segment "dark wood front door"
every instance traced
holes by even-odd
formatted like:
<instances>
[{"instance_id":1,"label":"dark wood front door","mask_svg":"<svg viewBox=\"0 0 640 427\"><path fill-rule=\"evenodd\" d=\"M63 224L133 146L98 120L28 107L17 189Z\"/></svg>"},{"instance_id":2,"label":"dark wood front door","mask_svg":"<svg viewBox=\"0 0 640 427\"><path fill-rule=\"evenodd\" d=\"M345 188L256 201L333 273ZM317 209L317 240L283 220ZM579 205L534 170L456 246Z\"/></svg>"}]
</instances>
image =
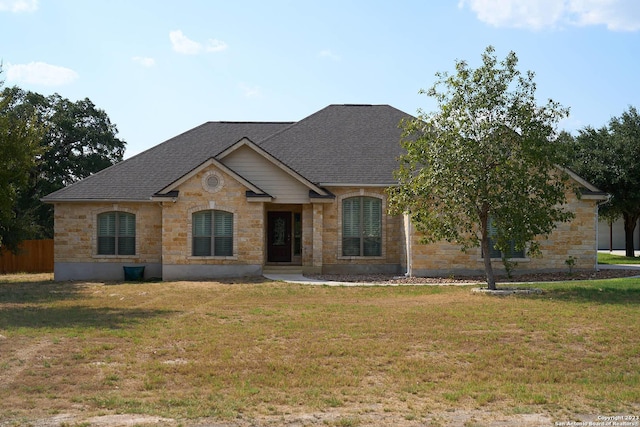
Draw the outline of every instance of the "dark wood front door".
<instances>
[{"instance_id":1,"label":"dark wood front door","mask_svg":"<svg viewBox=\"0 0 640 427\"><path fill-rule=\"evenodd\" d=\"M292 212L280 212L268 212L268 224L267 231L268 235L267 240L268 262L291 262L292 249L291 236L292 225L291 227L292 216Z\"/></svg>"}]
</instances>

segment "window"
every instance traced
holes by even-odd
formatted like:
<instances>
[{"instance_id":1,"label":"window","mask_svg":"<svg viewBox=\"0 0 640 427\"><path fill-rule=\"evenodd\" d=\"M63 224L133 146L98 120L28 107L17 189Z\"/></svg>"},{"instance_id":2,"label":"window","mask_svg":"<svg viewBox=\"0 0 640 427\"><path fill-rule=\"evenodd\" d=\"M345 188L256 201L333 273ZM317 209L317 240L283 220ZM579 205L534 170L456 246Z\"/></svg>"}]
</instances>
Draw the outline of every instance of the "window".
<instances>
[{"instance_id":1,"label":"window","mask_svg":"<svg viewBox=\"0 0 640 427\"><path fill-rule=\"evenodd\" d=\"M491 238L496 235L497 231L493 224L493 220L489 219L489 240L490 254L490 258L502 258L502 252L494 247L495 242ZM509 243L509 249L507 254L505 258L509 259L512 258L525 258L525 251L522 249L516 251L515 243L512 239Z\"/></svg>"},{"instance_id":2,"label":"window","mask_svg":"<svg viewBox=\"0 0 640 427\"><path fill-rule=\"evenodd\" d=\"M302 218L301 213L293 213L294 221L294 226L293 224L294 231L294 235L293 256L300 256L302 252Z\"/></svg>"},{"instance_id":3,"label":"window","mask_svg":"<svg viewBox=\"0 0 640 427\"><path fill-rule=\"evenodd\" d=\"M135 255L135 215L130 213L113 211L99 214L97 218L98 222L98 240L97 251L98 255Z\"/></svg>"},{"instance_id":4,"label":"window","mask_svg":"<svg viewBox=\"0 0 640 427\"><path fill-rule=\"evenodd\" d=\"M192 230L193 237L192 256L233 256L233 214L229 212L214 210L208 210L194 213L192 219L193 219Z\"/></svg>"},{"instance_id":5,"label":"window","mask_svg":"<svg viewBox=\"0 0 640 427\"><path fill-rule=\"evenodd\" d=\"M381 199L370 197L351 197L343 200L342 207L342 256L381 256L382 248L382 206Z\"/></svg>"}]
</instances>

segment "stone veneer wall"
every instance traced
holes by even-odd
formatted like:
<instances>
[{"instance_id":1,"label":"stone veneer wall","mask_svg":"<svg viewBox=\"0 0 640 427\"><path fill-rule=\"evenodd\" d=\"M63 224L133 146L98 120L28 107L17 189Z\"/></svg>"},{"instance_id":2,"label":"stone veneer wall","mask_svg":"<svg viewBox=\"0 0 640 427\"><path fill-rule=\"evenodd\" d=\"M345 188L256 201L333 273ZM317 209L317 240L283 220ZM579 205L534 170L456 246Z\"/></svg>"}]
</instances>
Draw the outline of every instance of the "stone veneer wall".
<instances>
[{"instance_id":1,"label":"stone veneer wall","mask_svg":"<svg viewBox=\"0 0 640 427\"><path fill-rule=\"evenodd\" d=\"M236 277L261 274L264 255L264 204L260 202L247 202L246 188L228 175L212 166L201 171L179 186L179 196L176 202L163 202L162 224L163 234L163 280L194 279L220 277ZM234 214L233 247L233 256L221 257L192 257L192 213L210 209L223 210ZM214 170L221 184L214 192L205 185L206 179Z\"/></svg>"},{"instance_id":2,"label":"stone veneer wall","mask_svg":"<svg viewBox=\"0 0 640 427\"><path fill-rule=\"evenodd\" d=\"M316 273L321 272L313 268L313 204L304 204L302 207L302 264L305 271Z\"/></svg>"},{"instance_id":3,"label":"stone veneer wall","mask_svg":"<svg viewBox=\"0 0 640 427\"><path fill-rule=\"evenodd\" d=\"M123 266L145 265L145 278L161 276L161 253L162 249L161 228L161 207L156 203L148 202L142 203L126 202L114 203L97 202L93 203L57 203L54 207L54 280L124 280ZM129 256L119 256L97 255L97 214L109 211L122 211L136 214L136 254Z\"/></svg>"},{"instance_id":4,"label":"stone veneer wall","mask_svg":"<svg viewBox=\"0 0 640 427\"><path fill-rule=\"evenodd\" d=\"M567 194L567 209L574 212L575 218L570 222L560 224L548 238L540 241L542 257L519 259L514 260L516 264L513 274L532 272L568 271L568 265L564 262L572 256L575 260L574 270L595 270L597 256L596 243L596 200L579 199L570 190ZM445 242L440 242L426 245L419 243L420 236L412 232L411 264L412 276L431 276L484 274L484 267L480 248L474 248L464 253L460 251L459 247ZM493 264L496 274L505 274L502 260L495 260Z\"/></svg>"},{"instance_id":5,"label":"stone veneer wall","mask_svg":"<svg viewBox=\"0 0 640 427\"><path fill-rule=\"evenodd\" d=\"M393 274L404 273L404 256L403 221L402 217L388 215L387 195L384 188L332 187L327 189L335 194L336 198L334 203L323 205L323 217L322 250L323 257L322 273L381 273ZM343 257L341 251L342 223L342 200L354 196L378 197L382 199L383 230L382 257Z\"/></svg>"},{"instance_id":6,"label":"stone veneer wall","mask_svg":"<svg viewBox=\"0 0 640 427\"><path fill-rule=\"evenodd\" d=\"M123 266L145 265L145 278L158 277L169 280L260 275L266 257L265 240L266 210L294 210L302 212L303 246L301 262L305 271L329 273L405 273L409 259L412 274L417 276L442 275L483 274L483 266L479 249L462 253L458 247L445 242L423 245L403 217L387 215L387 198L384 188L335 187L328 189L337 196L333 203L290 205L267 204L247 201L245 187L221 171L215 171L223 185L213 191L205 185L206 177L216 169L212 167L200 172L179 187L179 196L176 201L127 203L56 203L55 208L55 280L123 280ZM596 200L578 200L571 192L566 206L576 213L573 221L559 225L550 238L540 242L544 257L519 260L515 272L567 270L566 260L571 256L576 259L575 270L593 270L596 262ZM381 197L383 214L383 252L381 257L345 257L341 255L342 199L354 196ZM234 254L227 257L191 257L191 216L194 212L207 209L219 209L234 213ZM97 240L96 225L98 213L117 210L136 214L136 256L105 256L96 254ZM496 261L494 265L499 275L503 269L502 262ZM405 236L411 233L411 246L407 248Z\"/></svg>"}]
</instances>

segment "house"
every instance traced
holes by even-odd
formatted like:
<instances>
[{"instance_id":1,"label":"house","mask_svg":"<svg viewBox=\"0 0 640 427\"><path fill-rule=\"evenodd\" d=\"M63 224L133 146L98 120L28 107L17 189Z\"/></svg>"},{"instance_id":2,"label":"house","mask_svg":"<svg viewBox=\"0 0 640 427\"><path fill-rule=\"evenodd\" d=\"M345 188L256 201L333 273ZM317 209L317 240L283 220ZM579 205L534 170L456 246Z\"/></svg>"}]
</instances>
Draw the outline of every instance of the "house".
<instances>
[{"instance_id":1,"label":"house","mask_svg":"<svg viewBox=\"0 0 640 427\"><path fill-rule=\"evenodd\" d=\"M397 157L401 154L399 121L411 116L388 105L331 105L298 122L208 122L43 198L55 208L55 280L122 280L124 266L145 266L145 278L161 278L165 280L203 279L262 274L264 266L297 266L306 273L378 273L424 275L476 274L484 270L479 250L463 253L456 247L447 243L423 245L406 217L388 215L385 189L394 185L393 171L397 168ZM583 197L577 198L573 191L568 192L568 207L577 215L571 223L560 224L551 237L542 243L543 259L517 259L519 270L563 270L568 256L576 259L575 269L594 269L596 264L596 243L597 202L605 197L597 189L572 174L583 190Z\"/></svg>"}]
</instances>

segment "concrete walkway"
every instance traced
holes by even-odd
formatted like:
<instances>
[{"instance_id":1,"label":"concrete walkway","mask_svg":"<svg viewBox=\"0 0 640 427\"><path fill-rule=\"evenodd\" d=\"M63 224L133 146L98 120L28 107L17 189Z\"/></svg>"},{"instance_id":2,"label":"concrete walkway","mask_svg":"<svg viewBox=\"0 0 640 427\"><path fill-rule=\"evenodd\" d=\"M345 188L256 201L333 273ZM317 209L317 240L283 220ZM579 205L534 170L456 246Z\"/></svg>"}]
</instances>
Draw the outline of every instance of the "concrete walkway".
<instances>
[{"instance_id":1,"label":"concrete walkway","mask_svg":"<svg viewBox=\"0 0 640 427\"><path fill-rule=\"evenodd\" d=\"M640 270L640 264L617 264L613 265L603 264L599 264L598 266L600 270L615 269L636 270Z\"/></svg>"},{"instance_id":2,"label":"concrete walkway","mask_svg":"<svg viewBox=\"0 0 640 427\"><path fill-rule=\"evenodd\" d=\"M401 286L406 284L390 283L358 282L345 282L333 281L319 280L306 277L301 274L264 274L263 277L275 281L282 281L287 283L291 283L309 285L334 286L356 287L371 286Z\"/></svg>"},{"instance_id":3,"label":"concrete walkway","mask_svg":"<svg viewBox=\"0 0 640 427\"><path fill-rule=\"evenodd\" d=\"M263 277L275 281L282 281L288 283L311 285L329 286L358 287L367 287L384 286L388 287L409 286L469 286L483 284L484 282L476 280L477 281L447 283L413 283L363 282L347 282L320 280L306 277L300 274L263 274ZM512 282L515 285L520 283ZM397 276L401 278L405 276Z\"/></svg>"},{"instance_id":4,"label":"concrete walkway","mask_svg":"<svg viewBox=\"0 0 640 427\"><path fill-rule=\"evenodd\" d=\"M306 277L300 274L264 274L263 277L270 280L296 284L343 287L364 287L385 286L389 287L408 286L468 286L485 284L485 282L476 280L476 281L448 283L391 283L383 282L379 283L373 282L347 282L320 280ZM629 278L640 278L640 265L600 265L601 269L617 269L638 270L638 276L629 276ZM534 282L506 282L499 285L520 285L529 284Z\"/></svg>"},{"instance_id":5,"label":"concrete walkway","mask_svg":"<svg viewBox=\"0 0 640 427\"><path fill-rule=\"evenodd\" d=\"M613 251L605 250L600 250L597 252L602 253L608 253L613 255L624 256L626 255L626 251L624 250L611 250ZM640 251L638 250L637 249L634 253L636 257L639 256L640 256Z\"/></svg>"},{"instance_id":6,"label":"concrete walkway","mask_svg":"<svg viewBox=\"0 0 640 427\"><path fill-rule=\"evenodd\" d=\"M308 285L333 286L358 287L369 286L464 286L477 285L479 281L473 281L461 283L427 283L423 284L407 283L391 283L359 282L346 282L319 280L306 277L301 274L264 274L263 276L269 280ZM621 264L615 265L599 264L600 270L611 269L618 269L639 270L638 275L633 277L640 277L640 264ZM625 251L612 251L612 254L624 256ZM601 251L608 253L610 251Z\"/></svg>"}]
</instances>

